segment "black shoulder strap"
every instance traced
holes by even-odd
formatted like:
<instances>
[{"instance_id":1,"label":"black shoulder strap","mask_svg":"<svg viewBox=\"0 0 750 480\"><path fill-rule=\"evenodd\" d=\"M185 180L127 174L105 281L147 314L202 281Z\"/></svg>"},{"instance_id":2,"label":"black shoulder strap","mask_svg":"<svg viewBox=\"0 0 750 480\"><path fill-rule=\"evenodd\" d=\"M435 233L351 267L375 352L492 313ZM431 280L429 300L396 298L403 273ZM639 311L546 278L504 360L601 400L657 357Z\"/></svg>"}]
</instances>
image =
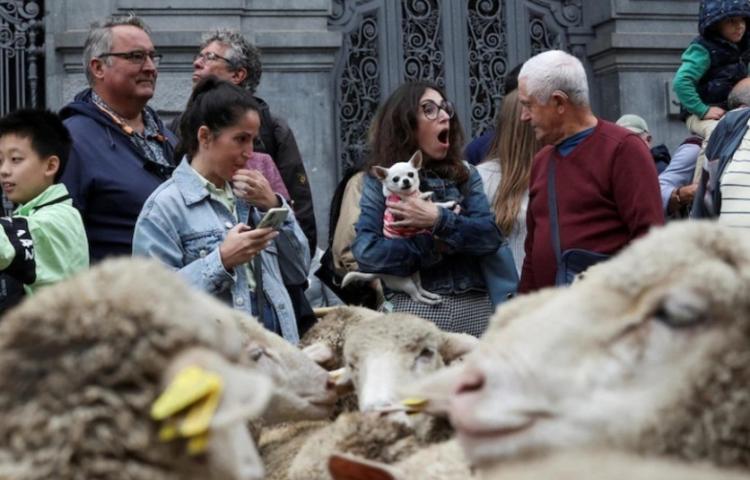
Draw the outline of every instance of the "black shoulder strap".
<instances>
[{"instance_id":1,"label":"black shoulder strap","mask_svg":"<svg viewBox=\"0 0 750 480\"><path fill-rule=\"evenodd\" d=\"M36 206L31 210L36 211L44 207L60 203L71 198L69 194L67 194L49 201L43 204Z\"/></svg>"}]
</instances>

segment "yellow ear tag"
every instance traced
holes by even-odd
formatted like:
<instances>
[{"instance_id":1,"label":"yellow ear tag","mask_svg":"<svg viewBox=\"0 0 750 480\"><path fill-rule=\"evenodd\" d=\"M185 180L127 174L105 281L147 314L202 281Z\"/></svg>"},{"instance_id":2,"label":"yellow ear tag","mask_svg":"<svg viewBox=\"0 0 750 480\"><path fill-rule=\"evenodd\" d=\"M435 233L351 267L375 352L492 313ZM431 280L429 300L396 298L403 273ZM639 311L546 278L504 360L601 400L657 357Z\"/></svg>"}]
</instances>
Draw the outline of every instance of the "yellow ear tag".
<instances>
[{"instance_id":1,"label":"yellow ear tag","mask_svg":"<svg viewBox=\"0 0 750 480\"><path fill-rule=\"evenodd\" d=\"M210 424L221 397L222 386L220 384L218 389L209 393L206 397L192 406L179 426L179 432L182 437L192 437L208 432Z\"/></svg>"},{"instance_id":2,"label":"yellow ear tag","mask_svg":"<svg viewBox=\"0 0 750 480\"><path fill-rule=\"evenodd\" d=\"M222 387L222 380L220 376L214 373L208 372L198 367L190 366L179 372L161 395L154 402L151 409L151 417L155 420L162 420L180 411L213 392L220 392Z\"/></svg>"},{"instance_id":3,"label":"yellow ear tag","mask_svg":"<svg viewBox=\"0 0 750 480\"><path fill-rule=\"evenodd\" d=\"M200 454L204 452L208 444L209 437L209 433L205 433L200 435L192 437L188 440L187 447L187 453L190 455L196 455Z\"/></svg>"},{"instance_id":4,"label":"yellow ear tag","mask_svg":"<svg viewBox=\"0 0 750 480\"><path fill-rule=\"evenodd\" d=\"M165 420L163 424L158 433L159 440L162 442L168 442L178 437L178 422L176 418L171 418L166 420Z\"/></svg>"},{"instance_id":5,"label":"yellow ear tag","mask_svg":"<svg viewBox=\"0 0 750 480\"><path fill-rule=\"evenodd\" d=\"M405 399L400 402L405 407L407 412L411 413L415 413L423 411L426 407L429 401L423 398L410 397Z\"/></svg>"}]
</instances>

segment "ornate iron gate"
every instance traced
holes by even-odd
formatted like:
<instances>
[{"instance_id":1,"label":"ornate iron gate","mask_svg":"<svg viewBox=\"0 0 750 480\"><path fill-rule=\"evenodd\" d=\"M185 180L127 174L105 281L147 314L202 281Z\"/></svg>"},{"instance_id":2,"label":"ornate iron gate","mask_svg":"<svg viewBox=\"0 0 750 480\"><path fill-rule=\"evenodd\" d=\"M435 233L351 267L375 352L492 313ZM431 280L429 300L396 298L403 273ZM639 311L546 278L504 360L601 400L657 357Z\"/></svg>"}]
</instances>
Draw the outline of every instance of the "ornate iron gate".
<instances>
[{"instance_id":1,"label":"ornate iron gate","mask_svg":"<svg viewBox=\"0 0 750 480\"><path fill-rule=\"evenodd\" d=\"M24 106L32 107L44 105L44 87L39 78L44 78L43 59L44 55L43 14L44 10L42 1L14 0L0 0L0 116Z\"/></svg>"},{"instance_id":2,"label":"ornate iron gate","mask_svg":"<svg viewBox=\"0 0 750 480\"><path fill-rule=\"evenodd\" d=\"M333 11L329 19L329 29L343 32L344 41L334 72L336 99L337 162L340 169L360 164L364 154L366 133L378 105L393 89L406 80L429 79L441 85L456 105L462 123L469 136L476 136L492 124L498 104L502 97L505 75L518 63L538 52L553 48L565 49L580 57L584 56L583 41L569 33L582 25L582 0L333 0Z\"/></svg>"}]
</instances>

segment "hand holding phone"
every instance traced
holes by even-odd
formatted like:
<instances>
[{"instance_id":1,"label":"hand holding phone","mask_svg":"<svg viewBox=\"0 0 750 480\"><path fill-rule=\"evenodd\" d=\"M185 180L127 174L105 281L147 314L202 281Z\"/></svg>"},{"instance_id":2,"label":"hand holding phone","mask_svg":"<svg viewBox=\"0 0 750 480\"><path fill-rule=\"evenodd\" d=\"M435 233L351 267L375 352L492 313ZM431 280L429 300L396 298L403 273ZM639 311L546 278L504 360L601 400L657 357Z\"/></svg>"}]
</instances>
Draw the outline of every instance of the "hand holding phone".
<instances>
[{"instance_id":1,"label":"hand holding phone","mask_svg":"<svg viewBox=\"0 0 750 480\"><path fill-rule=\"evenodd\" d=\"M259 228L265 228L269 227L276 230L280 229L287 217L289 212L288 208L284 207L275 207L268 210L256 227Z\"/></svg>"}]
</instances>

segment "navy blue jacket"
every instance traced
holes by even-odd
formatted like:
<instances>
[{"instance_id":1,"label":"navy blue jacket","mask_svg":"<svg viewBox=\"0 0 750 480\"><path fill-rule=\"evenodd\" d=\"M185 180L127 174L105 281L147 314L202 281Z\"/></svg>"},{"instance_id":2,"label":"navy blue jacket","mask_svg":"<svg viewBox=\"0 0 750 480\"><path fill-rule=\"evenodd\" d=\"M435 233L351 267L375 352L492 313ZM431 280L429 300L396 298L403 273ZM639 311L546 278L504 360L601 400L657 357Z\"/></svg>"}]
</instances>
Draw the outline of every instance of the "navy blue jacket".
<instances>
[{"instance_id":1,"label":"navy blue jacket","mask_svg":"<svg viewBox=\"0 0 750 480\"><path fill-rule=\"evenodd\" d=\"M91 90L87 89L76 95L75 100L63 108L60 114L73 139L70 157L62 178L71 195L74 205L81 212L89 243L90 261L94 263L108 256L131 255L133 234L136 220L147 198L171 174L171 170L146 159L131 142L129 138L113 120L98 109L91 101ZM165 157L173 162L175 136L163 126L156 113L152 111L166 140L163 145Z\"/></svg>"}]
</instances>

